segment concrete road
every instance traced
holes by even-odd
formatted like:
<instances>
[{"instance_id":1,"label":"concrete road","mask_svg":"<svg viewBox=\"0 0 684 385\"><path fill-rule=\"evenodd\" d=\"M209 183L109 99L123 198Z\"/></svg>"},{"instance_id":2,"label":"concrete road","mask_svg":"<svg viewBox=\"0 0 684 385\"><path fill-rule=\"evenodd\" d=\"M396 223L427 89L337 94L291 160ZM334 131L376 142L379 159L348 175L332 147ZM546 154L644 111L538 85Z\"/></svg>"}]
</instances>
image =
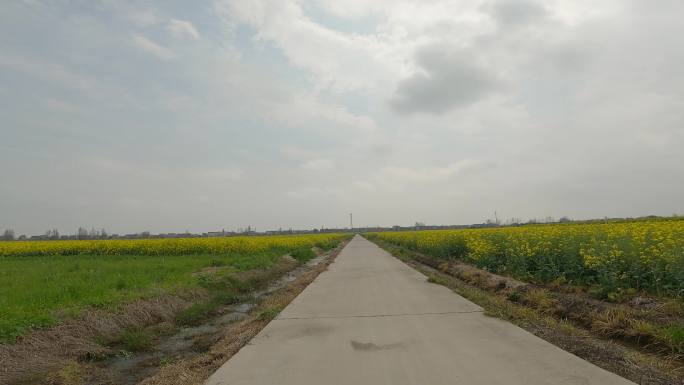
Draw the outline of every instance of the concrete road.
<instances>
[{"instance_id":1,"label":"concrete road","mask_svg":"<svg viewBox=\"0 0 684 385\"><path fill-rule=\"evenodd\" d=\"M426 282L425 276L404 264L362 237L356 236L344 249L333 264L309 286L247 345L218 370L207 382L211 385L317 385L350 384L437 385L444 384L491 385L592 384L601 385L634 384L556 347L509 323L483 315L481 308L444 287Z\"/></svg>"}]
</instances>

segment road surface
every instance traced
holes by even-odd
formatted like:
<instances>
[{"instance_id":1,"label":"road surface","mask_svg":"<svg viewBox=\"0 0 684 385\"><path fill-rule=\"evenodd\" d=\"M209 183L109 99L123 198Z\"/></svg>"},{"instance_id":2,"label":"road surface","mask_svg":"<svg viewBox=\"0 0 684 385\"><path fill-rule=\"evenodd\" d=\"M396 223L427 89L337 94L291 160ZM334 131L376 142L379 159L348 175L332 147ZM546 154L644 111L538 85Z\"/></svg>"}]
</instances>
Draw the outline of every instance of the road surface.
<instances>
[{"instance_id":1,"label":"road surface","mask_svg":"<svg viewBox=\"0 0 684 385\"><path fill-rule=\"evenodd\" d=\"M356 236L344 249L333 264L312 283L251 341L217 371L208 381L208 385L367 385L420 385L462 384L467 385L515 385L568 384L624 385L633 383L583 360L507 322L483 315L481 308L444 287L426 282L426 277L360 236Z\"/></svg>"}]
</instances>

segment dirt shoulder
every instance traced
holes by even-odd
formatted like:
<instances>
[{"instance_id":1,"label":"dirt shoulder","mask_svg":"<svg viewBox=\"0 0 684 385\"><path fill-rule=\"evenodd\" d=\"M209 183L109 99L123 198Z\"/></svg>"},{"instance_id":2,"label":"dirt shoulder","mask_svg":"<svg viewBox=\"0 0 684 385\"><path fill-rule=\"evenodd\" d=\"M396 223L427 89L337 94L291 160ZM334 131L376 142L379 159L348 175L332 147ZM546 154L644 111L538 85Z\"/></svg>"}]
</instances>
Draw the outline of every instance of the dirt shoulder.
<instances>
[{"instance_id":1,"label":"dirt shoulder","mask_svg":"<svg viewBox=\"0 0 684 385\"><path fill-rule=\"evenodd\" d=\"M642 340L629 330L636 330L641 325L656 325L667 324L678 321L678 312L665 309L658 311L637 305L615 304L595 300L580 293L559 288L555 290L536 286L528 283L494 274L460 262L440 260L404 249L391 244L375 241L379 245L396 257L428 276L431 282L449 287L458 294L483 307L487 315L507 320L559 347L601 367L639 384L684 384L684 362L682 356L671 351L663 344L641 336ZM643 326L645 334L649 327Z\"/></svg>"}]
</instances>

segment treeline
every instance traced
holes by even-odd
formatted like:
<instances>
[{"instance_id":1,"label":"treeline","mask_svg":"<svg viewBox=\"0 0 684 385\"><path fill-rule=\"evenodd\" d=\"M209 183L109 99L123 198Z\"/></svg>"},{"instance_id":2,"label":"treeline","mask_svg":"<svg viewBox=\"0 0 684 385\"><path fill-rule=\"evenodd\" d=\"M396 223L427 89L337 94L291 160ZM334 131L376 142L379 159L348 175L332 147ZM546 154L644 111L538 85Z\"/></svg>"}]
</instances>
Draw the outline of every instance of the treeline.
<instances>
[{"instance_id":1,"label":"treeline","mask_svg":"<svg viewBox=\"0 0 684 385\"><path fill-rule=\"evenodd\" d=\"M44 234L27 237L26 235L21 235L17 237L15 231L12 229L8 229L4 231L0 240L6 241L23 240L49 240L72 239L84 240L89 239L106 239L110 238L110 234L103 228L99 230L92 228L89 230L83 227L79 227L75 234L65 235L60 233L58 229L47 230Z\"/></svg>"}]
</instances>

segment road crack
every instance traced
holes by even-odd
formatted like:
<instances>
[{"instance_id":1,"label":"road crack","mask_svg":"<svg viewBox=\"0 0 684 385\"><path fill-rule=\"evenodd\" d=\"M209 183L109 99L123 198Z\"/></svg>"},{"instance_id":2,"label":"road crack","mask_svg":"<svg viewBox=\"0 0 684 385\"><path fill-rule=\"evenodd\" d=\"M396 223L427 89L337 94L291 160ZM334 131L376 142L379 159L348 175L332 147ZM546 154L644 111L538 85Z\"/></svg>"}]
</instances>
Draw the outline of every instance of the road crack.
<instances>
[{"instance_id":1,"label":"road crack","mask_svg":"<svg viewBox=\"0 0 684 385\"><path fill-rule=\"evenodd\" d=\"M376 318L393 317L416 316L445 315L459 314L482 313L485 311L483 310L473 310L469 311L463 311L441 312L408 313L382 314L349 315L333 316L321 316L299 317L278 317L272 321L289 320L304 320L327 319L335 319L358 318Z\"/></svg>"}]
</instances>

